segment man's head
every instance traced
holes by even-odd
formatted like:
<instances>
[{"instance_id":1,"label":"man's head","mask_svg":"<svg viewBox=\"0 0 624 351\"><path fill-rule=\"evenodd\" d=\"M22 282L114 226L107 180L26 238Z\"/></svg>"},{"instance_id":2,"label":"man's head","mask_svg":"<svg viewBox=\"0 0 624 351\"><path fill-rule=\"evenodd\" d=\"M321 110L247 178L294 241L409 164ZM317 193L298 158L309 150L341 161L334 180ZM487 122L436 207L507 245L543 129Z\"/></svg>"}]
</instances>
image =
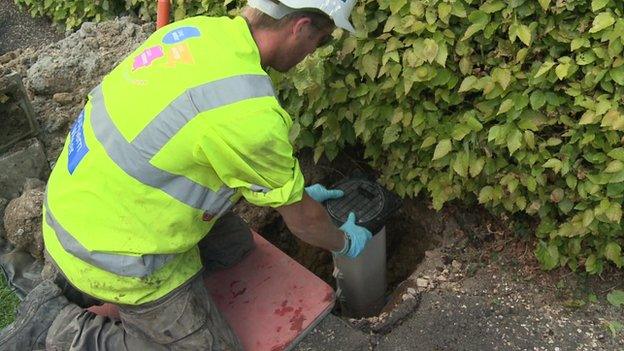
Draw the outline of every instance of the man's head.
<instances>
[{"instance_id":1,"label":"man's head","mask_svg":"<svg viewBox=\"0 0 624 351\"><path fill-rule=\"evenodd\" d=\"M355 0L337 0L323 1L315 5L316 1L282 0L250 0L248 6L243 9L243 14L250 26L254 39L258 45L263 66L270 67L282 72L286 72L300 62L319 47L327 43L331 38L331 34L337 24L352 32L353 28L348 21L348 17Z\"/></svg>"}]
</instances>

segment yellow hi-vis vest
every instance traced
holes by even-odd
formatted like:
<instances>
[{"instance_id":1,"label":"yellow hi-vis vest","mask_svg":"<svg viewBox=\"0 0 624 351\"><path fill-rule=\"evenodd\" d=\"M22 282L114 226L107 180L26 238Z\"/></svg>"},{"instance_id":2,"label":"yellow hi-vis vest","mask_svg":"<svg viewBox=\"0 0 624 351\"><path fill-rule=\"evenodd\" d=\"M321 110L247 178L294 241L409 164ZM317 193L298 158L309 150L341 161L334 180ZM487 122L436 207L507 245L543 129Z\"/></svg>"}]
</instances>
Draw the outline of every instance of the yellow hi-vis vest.
<instances>
[{"instance_id":1,"label":"yellow hi-vis vest","mask_svg":"<svg viewBox=\"0 0 624 351\"><path fill-rule=\"evenodd\" d=\"M46 249L72 285L85 293L104 301L134 305L158 299L196 275L202 269L197 244L210 230L216 219L230 209L242 194L252 204L276 207L300 201L304 182L288 136L293 121L277 102L270 79L261 66L259 52L244 19L196 17L174 23L157 31L132 54L119 64L90 94L84 109L72 127L63 150L49 179L44 206L44 238Z\"/></svg>"}]
</instances>

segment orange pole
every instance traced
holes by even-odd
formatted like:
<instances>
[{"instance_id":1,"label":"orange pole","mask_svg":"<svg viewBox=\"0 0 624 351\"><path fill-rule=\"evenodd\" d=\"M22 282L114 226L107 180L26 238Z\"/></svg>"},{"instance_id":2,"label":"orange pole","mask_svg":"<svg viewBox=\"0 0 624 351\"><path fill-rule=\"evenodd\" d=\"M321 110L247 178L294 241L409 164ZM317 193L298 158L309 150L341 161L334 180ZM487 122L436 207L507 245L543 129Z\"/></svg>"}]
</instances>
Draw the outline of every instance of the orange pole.
<instances>
[{"instance_id":1,"label":"orange pole","mask_svg":"<svg viewBox=\"0 0 624 351\"><path fill-rule=\"evenodd\" d=\"M157 9L157 29L158 29L168 24L169 22L170 4L170 0L158 0Z\"/></svg>"}]
</instances>

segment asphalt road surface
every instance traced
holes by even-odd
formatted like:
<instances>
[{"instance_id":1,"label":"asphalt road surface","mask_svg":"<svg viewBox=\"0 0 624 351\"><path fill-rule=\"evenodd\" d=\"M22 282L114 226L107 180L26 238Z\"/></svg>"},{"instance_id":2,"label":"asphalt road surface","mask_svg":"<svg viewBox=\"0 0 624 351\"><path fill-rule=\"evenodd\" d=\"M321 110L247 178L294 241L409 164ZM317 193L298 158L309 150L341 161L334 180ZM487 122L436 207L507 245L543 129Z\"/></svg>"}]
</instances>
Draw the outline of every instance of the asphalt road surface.
<instances>
[{"instance_id":1,"label":"asphalt road surface","mask_svg":"<svg viewBox=\"0 0 624 351\"><path fill-rule=\"evenodd\" d=\"M28 12L19 10L19 9L12 0L0 0L0 55L16 49L28 47L40 47L57 41L63 38L63 33L47 19L43 18L32 18Z\"/></svg>"}]
</instances>

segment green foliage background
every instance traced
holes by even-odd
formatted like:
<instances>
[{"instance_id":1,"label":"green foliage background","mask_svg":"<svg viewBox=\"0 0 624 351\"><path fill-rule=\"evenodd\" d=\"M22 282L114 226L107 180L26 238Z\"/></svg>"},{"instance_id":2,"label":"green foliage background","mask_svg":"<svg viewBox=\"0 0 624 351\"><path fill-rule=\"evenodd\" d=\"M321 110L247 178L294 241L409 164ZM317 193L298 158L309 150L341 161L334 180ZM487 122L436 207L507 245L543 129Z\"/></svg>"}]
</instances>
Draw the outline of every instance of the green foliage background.
<instances>
[{"instance_id":1,"label":"green foliage background","mask_svg":"<svg viewBox=\"0 0 624 351\"><path fill-rule=\"evenodd\" d=\"M320 50L288 76L275 76L287 109L297 118L292 133L299 146L313 147L317 158L325 154L331 159L347 144L361 144L372 166L383 172L382 181L404 197L426 192L438 210L447 200L477 201L497 213L524 213L541 219L535 234L539 238L535 253L545 270L563 266L600 274L608 263L623 268L622 205L624 190L624 57L624 2L617 0L360 0L351 15L358 32L355 37L336 30L334 44ZM15 0L30 7L32 14L50 14L57 20L66 20L69 28L86 20L107 18L120 11L135 11L145 18L153 18L156 0L99 1ZM175 19L197 14L221 15L234 12L244 1L174 1Z\"/></svg>"}]
</instances>

